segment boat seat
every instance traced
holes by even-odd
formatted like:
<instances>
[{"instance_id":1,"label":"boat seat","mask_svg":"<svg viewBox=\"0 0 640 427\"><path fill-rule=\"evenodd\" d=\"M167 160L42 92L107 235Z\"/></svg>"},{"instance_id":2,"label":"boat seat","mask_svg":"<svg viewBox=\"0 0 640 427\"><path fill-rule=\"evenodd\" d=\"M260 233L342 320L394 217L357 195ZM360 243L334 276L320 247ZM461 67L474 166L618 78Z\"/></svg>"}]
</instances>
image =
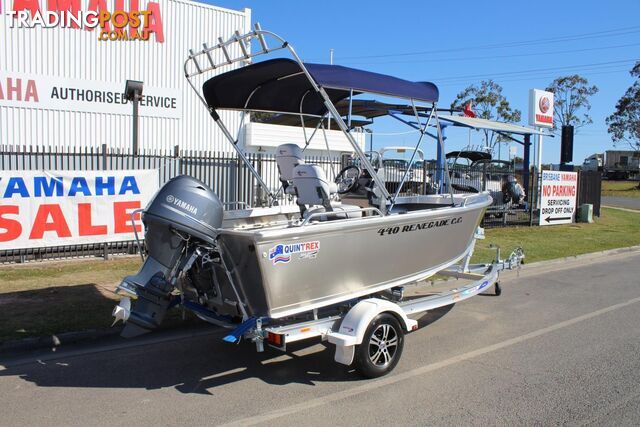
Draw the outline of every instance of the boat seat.
<instances>
[{"instance_id":1,"label":"boat seat","mask_svg":"<svg viewBox=\"0 0 640 427\"><path fill-rule=\"evenodd\" d=\"M319 205L328 206L332 195L337 194L337 186L335 183L328 181L324 172L319 166L310 164L300 164L294 168L293 175L293 185L296 189L297 195L297 200L299 204L312 205Z\"/></svg>"},{"instance_id":2,"label":"boat seat","mask_svg":"<svg viewBox=\"0 0 640 427\"><path fill-rule=\"evenodd\" d=\"M326 220L357 217L361 217L362 213L359 206L342 204L339 201L333 200L333 196L337 194L337 184L328 181L324 172L319 166L310 164L300 164L294 168L293 179L293 186L297 195L297 203L301 208L301 212L304 218L314 213L325 212L343 211L346 215L330 215L319 218Z\"/></svg>"},{"instance_id":3,"label":"boat seat","mask_svg":"<svg viewBox=\"0 0 640 427\"><path fill-rule=\"evenodd\" d=\"M303 153L301 149L298 145L290 143L291 144L281 144L276 149L276 163L278 168L280 181L286 194L295 194L295 191L292 185L291 186L294 176L294 170L296 166L304 164Z\"/></svg>"}]
</instances>

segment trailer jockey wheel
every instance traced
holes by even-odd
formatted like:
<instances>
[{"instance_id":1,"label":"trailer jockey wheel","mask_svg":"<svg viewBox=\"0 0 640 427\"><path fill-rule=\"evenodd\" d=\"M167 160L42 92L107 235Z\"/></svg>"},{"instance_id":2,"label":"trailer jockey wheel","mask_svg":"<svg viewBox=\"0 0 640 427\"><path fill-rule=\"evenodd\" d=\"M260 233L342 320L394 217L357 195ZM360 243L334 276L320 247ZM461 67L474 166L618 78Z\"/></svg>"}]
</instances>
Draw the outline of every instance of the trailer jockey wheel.
<instances>
[{"instance_id":1,"label":"trailer jockey wheel","mask_svg":"<svg viewBox=\"0 0 640 427\"><path fill-rule=\"evenodd\" d=\"M392 315L388 313L382 313L372 320L365 333L362 343L357 346L355 357L355 366L358 372L364 376L370 378L375 378L385 375L394 369L398 362L402 353L404 342L404 333L402 327L396 318Z\"/></svg>"},{"instance_id":2,"label":"trailer jockey wheel","mask_svg":"<svg viewBox=\"0 0 640 427\"><path fill-rule=\"evenodd\" d=\"M338 185L338 194L345 194L349 193L357 187L359 178L361 174L361 171L359 167L354 165L349 165L344 168L340 171L336 177L334 182Z\"/></svg>"},{"instance_id":3,"label":"trailer jockey wheel","mask_svg":"<svg viewBox=\"0 0 640 427\"><path fill-rule=\"evenodd\" d=\"M500 296L502 292L501 286L500 286L499 282L496 282L494 286L494 292L495 296Z\"/></svg>"}]
</instances>

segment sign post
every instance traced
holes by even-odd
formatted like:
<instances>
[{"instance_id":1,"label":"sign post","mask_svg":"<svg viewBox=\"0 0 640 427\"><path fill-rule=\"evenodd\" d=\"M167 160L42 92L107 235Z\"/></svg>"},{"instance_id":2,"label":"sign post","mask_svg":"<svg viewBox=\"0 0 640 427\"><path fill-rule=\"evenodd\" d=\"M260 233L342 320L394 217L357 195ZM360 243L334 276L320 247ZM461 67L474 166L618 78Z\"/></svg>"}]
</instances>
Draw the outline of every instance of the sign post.
<instances>
[{"instance_id":1,"label":"sign post","mask_svg":"<svg viewBox=\"0 0 640 427\"><path fill-rule=\"evenodd\" d=\"M541 184L540 213L539 225L541 226L571 223L575 221L576 205L577 183L577 172L545 171L542 174Z\"/></svg>"},{"instance_id":2,"label":"sign post","mask_svg":"<svg viewBox=\"0 0 640 427\"><path fill-rule=\"evenodd\" d=\"M553 92L549 92L537 89L530 89L529 94L529 124L539 130L543 128L553 128L554 106L554 96ZM539 174L542 170L543 136L539 134L537 137L537 148L536 171ZM540 184L538 184L538 191L540 191ZM540 207L540 201L538 203L538 207ZM541 199L538 196L538 202Z\"/></svg>"}]
</instances>

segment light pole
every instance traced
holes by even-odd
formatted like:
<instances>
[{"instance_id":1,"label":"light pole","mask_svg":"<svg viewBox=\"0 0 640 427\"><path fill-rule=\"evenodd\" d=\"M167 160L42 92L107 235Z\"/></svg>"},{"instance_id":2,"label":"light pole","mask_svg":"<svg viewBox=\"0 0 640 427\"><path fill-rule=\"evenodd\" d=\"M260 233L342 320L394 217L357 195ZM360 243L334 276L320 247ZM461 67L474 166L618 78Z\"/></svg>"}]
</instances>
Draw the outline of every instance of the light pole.
<instances>
[{"instance_id":1,"label":"light pole","mask_svg":"<svg viewBox=\"0 0 640 427\"><path fill-rule=\"evenodd\" d=\"M132 135L132 140L133 154L136 155L138 154L138 131L139 115L138 108L139 100L141 99L143 90L143 81L127 80L125 86L125 98L128 100L133 102L133 112Z\"/></svg>"},{"instance_id":2,"label":"light pole","mask_svg":"<svg viewBox=\"0 0 640 427\"><path fill-rule=\"evenodd\" d=\"M371 152L373 152L373 132L371 129L365 128L364 131L370 135L370 139L369 150Z\"/></svg>"}]
</instances>

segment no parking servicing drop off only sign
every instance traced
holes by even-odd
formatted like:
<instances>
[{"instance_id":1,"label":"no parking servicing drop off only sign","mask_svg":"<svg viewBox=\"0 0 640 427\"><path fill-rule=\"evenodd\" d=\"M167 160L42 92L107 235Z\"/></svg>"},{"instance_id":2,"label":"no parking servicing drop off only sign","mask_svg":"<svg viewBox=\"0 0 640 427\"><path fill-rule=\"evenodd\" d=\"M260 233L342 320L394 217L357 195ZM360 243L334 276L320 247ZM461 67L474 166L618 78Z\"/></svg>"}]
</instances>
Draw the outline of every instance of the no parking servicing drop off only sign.
<instances>
[{"instance_id":1,"label":"no parking servicing drop off only sign","mask_svg":"<svg viewBox=\"0 0 640 427\"><path fill-rule=\"evenodd\" d=\"M577 172L543 171L542 176L540 214L539 225L544 226L548 225L565 224L574 222L576 209L577 179Z\"/></svg>"}]
</instances>

